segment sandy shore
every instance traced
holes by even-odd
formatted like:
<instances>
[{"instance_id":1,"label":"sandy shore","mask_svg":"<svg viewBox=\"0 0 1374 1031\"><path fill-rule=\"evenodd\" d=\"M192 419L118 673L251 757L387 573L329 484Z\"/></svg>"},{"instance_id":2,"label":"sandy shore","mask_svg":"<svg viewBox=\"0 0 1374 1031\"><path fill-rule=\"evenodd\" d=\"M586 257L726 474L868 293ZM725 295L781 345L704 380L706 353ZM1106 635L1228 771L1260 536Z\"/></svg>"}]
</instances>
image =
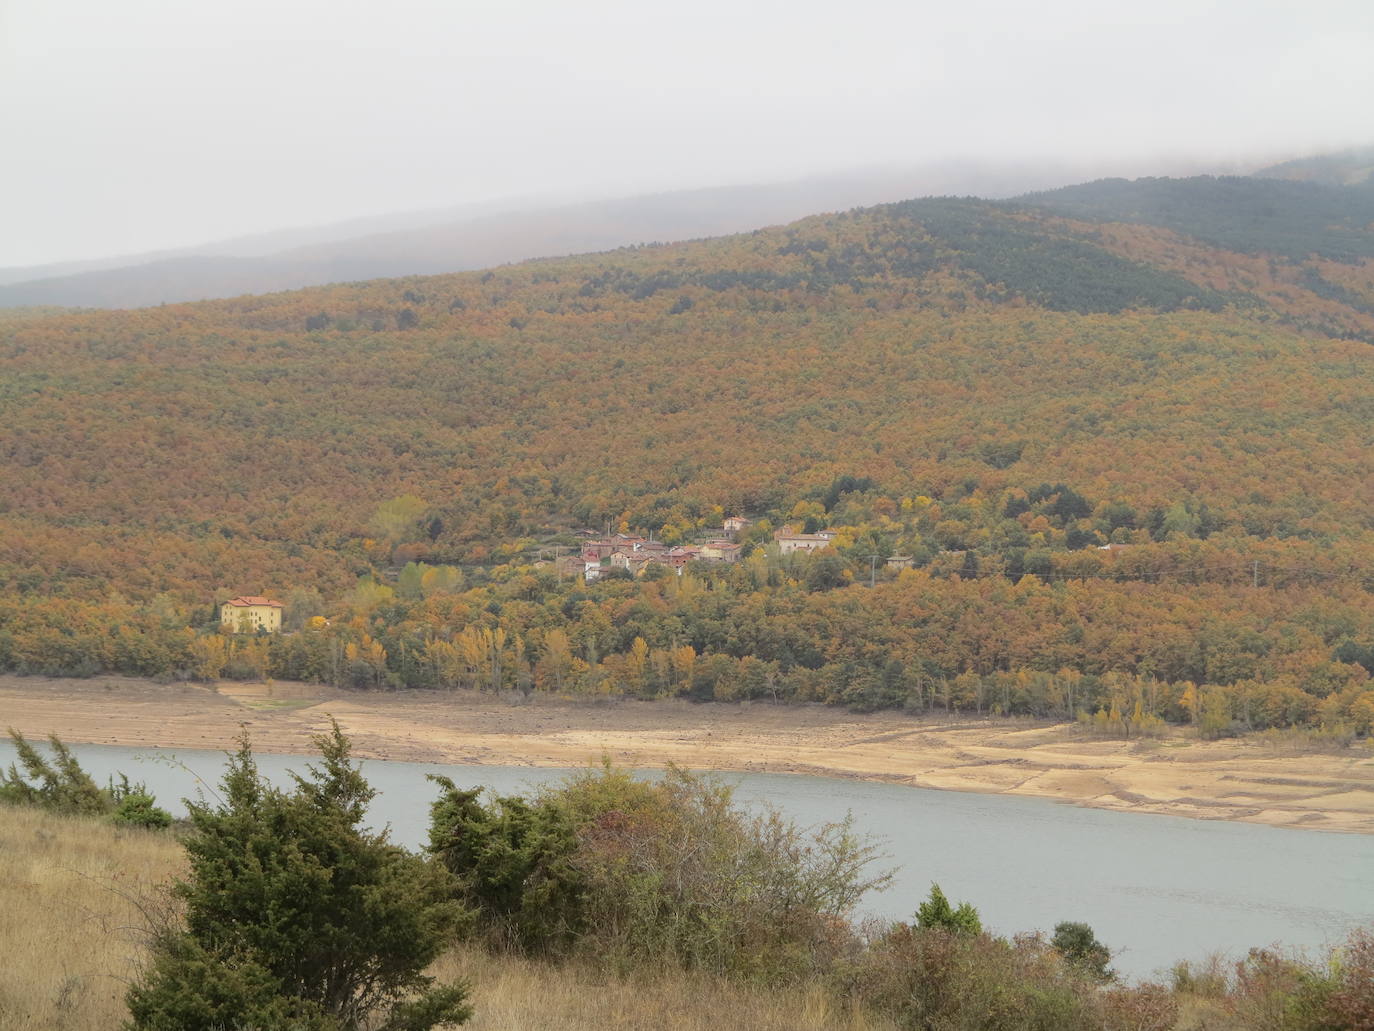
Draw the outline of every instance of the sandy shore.
<instances>
[{"instance_id":1,"label":"sandy shore","mask_svg":"<svg viewBox=\"0 0 1374 1031\"><path fill-rule=\"evenodd\" d=\"M1143 742L1106 741L1083 736L1072 726L1006 721L915 717L897 713L855 715L828 708L620 701L571 703L539 698L521 705L485 697L418 692L360 693L296 684L161 685L120 676L73 680L0 676L0 728L10 725L30 738L55 733L66 742L227 750L245 723L259 752L309 753L311 737L337 718L360 757L505 765L577 767L604 754L621 763L652 767L674 762L688 768L810 774L879 780L928 788L1040 796L1092 807L1374 834L1374 753L1366 745L1337 753L1285 751L1258 740L1205 743L1183 736Z\"/></svg>"}]
</instances>

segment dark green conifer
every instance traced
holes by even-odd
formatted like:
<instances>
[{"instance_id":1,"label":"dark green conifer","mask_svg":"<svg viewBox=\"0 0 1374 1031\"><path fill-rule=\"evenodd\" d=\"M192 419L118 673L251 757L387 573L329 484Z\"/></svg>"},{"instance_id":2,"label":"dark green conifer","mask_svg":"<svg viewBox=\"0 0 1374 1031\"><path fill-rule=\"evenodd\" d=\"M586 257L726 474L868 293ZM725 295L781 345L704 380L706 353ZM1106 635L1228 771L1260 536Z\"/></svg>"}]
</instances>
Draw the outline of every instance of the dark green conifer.
<instances>
[{"instance_id":1,"label":"dark green conifer","mask_svg":"<svg viewBox=\"0 0 1374 1031\"><path fill-rule=\"evenodd\" d=\"M185 915L155 932L152 963L129 993L130 1028L142 1031L217 1031L224 1028L266 1028L311 1031L419 1031L467 1020L466 985L439 985L422 973L450 941L463 914L449 872L360 826L373 792L349 756L349 744L335 723L331 732L315 739L324 760L286 792L273 787L260 777L245 733L229 764L218 802L188 802L193 832L186 844L191 872L172 889Z\"/></svg>"}]
</instances>

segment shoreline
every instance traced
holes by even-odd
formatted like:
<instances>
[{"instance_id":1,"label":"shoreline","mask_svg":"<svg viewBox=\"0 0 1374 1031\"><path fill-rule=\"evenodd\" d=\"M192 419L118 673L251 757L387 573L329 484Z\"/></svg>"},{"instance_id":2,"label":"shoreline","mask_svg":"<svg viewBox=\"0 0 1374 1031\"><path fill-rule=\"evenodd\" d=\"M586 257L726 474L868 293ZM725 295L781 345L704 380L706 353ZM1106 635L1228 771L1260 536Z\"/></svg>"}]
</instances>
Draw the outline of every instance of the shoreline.
<instances>
[{"instance_id":1,"label":"shoreline","mask_svg":"<svg viewBox=\"0 0 1374 1031\"><path fill-rule=\"evenodd\" d=\"M1178 730L1161 739L1125 741L1088 737L1071 724L890 712L859 715L827 707L627 700L500 699L466 692L356 692L296 683L163 684L115 675L84 680L0 675L0 728L11 726L32 740L55 734L66 743L229 750L242 724L258 752L309 755L312 737L337 719L359 758L486 765L574 768L607 755L618 764L648 767L675 764L697 770L795 774L876 781L943 790L1036 796L1087 807L1374 835L1374 753L1365 743L1340 752L1285 750L1254 738L1202 743Z\"/></svg>"}]
</instances>

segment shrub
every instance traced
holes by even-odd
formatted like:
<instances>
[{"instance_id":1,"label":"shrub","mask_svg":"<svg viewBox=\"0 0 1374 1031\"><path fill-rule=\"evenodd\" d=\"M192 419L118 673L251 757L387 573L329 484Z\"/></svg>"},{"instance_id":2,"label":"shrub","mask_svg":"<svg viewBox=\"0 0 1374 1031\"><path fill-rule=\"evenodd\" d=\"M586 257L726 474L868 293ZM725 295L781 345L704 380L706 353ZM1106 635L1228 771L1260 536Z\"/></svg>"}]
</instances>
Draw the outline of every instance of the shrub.
<instances>
[{"instance_id":1,"label":"shrub","mask_svg":"<svg viewBox=\"0 0 1374 1031\"><path fill-rule=\"evenodd\" d=\"M940 929L959 934L979 935L982 930L980 917L975 907L964 901L957 908L953 908L937 883L933 883L929 899L918 907L917 918L917 926L924 930Z\"/></svg>"},{"instance_id":2,"label":"shrub","mask_svg":"<svg viewBox=\"0 0 1374 1031\"><path fill-rule=\"evenodd\" d=\"M245 734L225 773L220 804L188 802L192 832L186 844L191 873L171 889L185 914L153 930L151 964L127 994L132 1029L156 1031L218 1031L224 1028L288 1028L306 1031L349 1031L362 1027L391 1031L421 1031L441 1023L462 1023L469 1014L464 984L438 986L422 972L452 939L463 912L452 899L455 886L445 869L388 843L386 836L359 827L373 792L349 758L349 745L335 724L331 733L315 739L324 759L286 793L261 780Z\"/></svg>"},{"instance_id":3,"label":"shrub","mask_svg":"<svg viewBox=\"0 0 1374 1031\"><path fill-rule=\"evenodd\" d=\"M1268 1029L1275 1031L1374 1031L1374 932L1365 928L1356 930L1322 962L1316 963L1268 949L1252 949L1246 958L1235 965L1234 985L1229 999L1231 1007L1247 1028Z\"/></svg>"},{"instance_id":4,"label":"shrub","mask_svg":"<svg viewBox=\"0 0 1374 1031\"><path fill-rule=\"evenodd\" d=\"M1374 1031L1374 930L1363 928L1352 932L1345 944L1333 957L1334 985L1327 1002L1330 1018L1335 1025L1355 1031Z\"/></svg>"},{"instance_id":5,"label":"shrub","mask_svg":"<svg viewBox=\"0 0 1374 1031\"><path fill-rule=\"evenodd\" d=\"M460 897L478 910L480 926L496 940L529 952L583 956L615 968L662 962L766 981L798 979L816 972L851 938L846 918L864 892L888 879L868 872L874 849L856 839L847 822L806 833L774 813L752 816L735 805L730 787L672 768L658 781L644 781L608 766L575 775L531 800L500 798L489 807L442 779L443 794L435 805L430 847L464 885Z\"/></svg>"},{"instance_id":6,"label":"shrub","mask_svg":"<svg viewBox=\"0 0 1374 1031\"><path fill-rule=\"evenodd\" d=\"M1186 960L1176 962L1170 971L1171 987L1175 994L1186 994L1208 999L1216 999L1222 997L1227 993L1229 984L1225 962L1220 955L1214 954L1200 964L1195 964Z\"/></svg>"},{"instance_id":7,"label":"shrub","mask_svg":"<svg viewBox=\"0 0 1374 1031\"><path fill-rule=\"evenodd\" d=\"M169 812L156 806L154 797L144 791L130 791L121 798L111 816L115 823L147 829L165 829L171 826L172 818Z\"/></svg>"},{"instance_id":8,"label":"shrub","mask_svg":"<svg viewBox=\"0 0 1374 1031\"><path fill-rule=\"evenodd\" d=\"M1056 924L1051 944L1068 962L1081 972L1094 979L1104 982L1114 979L1114 974L1108 966L1111 957L1109 949L1097 939L1091 927L1087 923L1065 921Z\"/></svg>"},{"instance_id":9,"label":"shrub","mask_svg":"<svg viewBox=\"0 0 1374 1031\"><path fill-rule=\"evenodd\" d=\"M1166 987L1158 983L1147 982L1129 987L1114 987L1097 995L1102 1031L1170 1031L1178 1024L1179 1004L1175 995Z\"/></svg>"},{"instance_id":10,"label":"shrub","mask_svg":"<svg viewBox=\"0 0 1374 1031\"><path fill-rule=\"evenodd\" d=\"M474 909L479 926L488 944L536 954L556 954L569 948L586 923L583 909L584 879L570 861L577 846L576 823L566 808L547 799L530 802L517 797L498 797L487 807L478 800L482 789L460 790L446 777L430 775L429 779L441 787L441 797L431 806L430 852L458 877L461 898Z\"/></svg>"},{"instance_id":11,"label":"shrub","mask_svg":"<svg viewBox=\"0 0 1374 1031\"><path fill-rule=\"evenodd\" d=\"M154 797L142 783L131 784L123 774L117 784L112 778L106 788L100 788L83 768L67 746L53 734L48 738L55 757L50 763L18 732L11 727L8 732L16 747L23 775L14 764L6 771L0 771L0 802L36 806L65 815L109 816L117 822L152 828L165 828L173 822L170 813L156 807Z\"/></svg>"},{"instance_id":12,"label":"shrub","mask_svg":"<svg viewBox=\"0 0 1374 1031\"><path fill-rule=\"evenodd\" d=\"M1038 936L1024 936L1011 941L980 933L967 933L943 927L921 928L898 922L879 935L855 962L840 971L840 988L864 1004L888 1013L902 1028L948 1031L1077 1031L1102 1027L1094 1018L1097 1002L1071 974L1056 952Z\"/></svg>"},{"instance_id":13,"label":"shrub","mask_svg":"<svg viewBox=\"0 0 1374 1031\"><path fill-rule=\"evenodd\" d=\"M1329 1031L1333 1026L1325 1018L1329 994L1334 986L1326 974L1299 958L1283 955L1272 949L1250 949L1246 958L1236 964L1232 1003L1244 1026L1259 1031Z\"/></svg>"},{"instance_id":14,"label":"shrub","mask_svg":"<svg viewBox=\"0 0 1374 1031\"><path fill-rule=\"evenodd\" d=\"M104 815L112 809L112 801L108 792L103 792L82 768L67 746L54 735L48 738L55 756L50 764L19 732L10 727L9 734L15 745L24 775L12 764L7 772L0 773L0 800L18 804L36 805L54 812L71 815ZM38 782L31 785L25 776Z\"/></svg>"}]
</instances>

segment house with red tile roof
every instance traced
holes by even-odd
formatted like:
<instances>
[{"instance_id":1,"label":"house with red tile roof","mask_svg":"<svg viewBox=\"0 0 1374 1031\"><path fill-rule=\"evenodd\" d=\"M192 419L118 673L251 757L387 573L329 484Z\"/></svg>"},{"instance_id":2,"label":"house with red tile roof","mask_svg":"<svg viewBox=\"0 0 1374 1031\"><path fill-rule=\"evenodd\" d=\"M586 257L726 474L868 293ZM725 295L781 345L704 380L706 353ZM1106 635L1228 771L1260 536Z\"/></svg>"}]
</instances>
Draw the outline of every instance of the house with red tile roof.
<instances>
[{"instance_id":1,"label":"house with red tile roof","mask_svg":"<svg viewBox=\"0 0 1374 1031\"><path fill-rule=\"evenodd\" d=\"M280 632L282 625L282 615L284 607L281 602L262 596L240 596L221 605L221 625L227 627L233 632L250 633L260 629L275 633Z\"/></svg>"}]
</instances>

